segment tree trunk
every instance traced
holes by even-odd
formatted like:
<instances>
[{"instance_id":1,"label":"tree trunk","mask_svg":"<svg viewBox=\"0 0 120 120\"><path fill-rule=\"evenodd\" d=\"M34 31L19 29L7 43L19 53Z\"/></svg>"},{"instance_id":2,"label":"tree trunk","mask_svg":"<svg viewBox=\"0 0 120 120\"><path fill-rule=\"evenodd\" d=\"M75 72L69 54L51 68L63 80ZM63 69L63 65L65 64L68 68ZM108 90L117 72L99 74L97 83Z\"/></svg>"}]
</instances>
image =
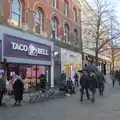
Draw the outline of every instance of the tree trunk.
<instances>
[{"instance_id":1,"label":"tree trunk","mask_svg":"<svg viewBox=\"0 0 120 120\"><path fill-rule=\"evenodd\" d=\"M98 68L99 61L98 63L98 51L96 51L95 54L95 64Z\"/></svg>"}]
</instances>

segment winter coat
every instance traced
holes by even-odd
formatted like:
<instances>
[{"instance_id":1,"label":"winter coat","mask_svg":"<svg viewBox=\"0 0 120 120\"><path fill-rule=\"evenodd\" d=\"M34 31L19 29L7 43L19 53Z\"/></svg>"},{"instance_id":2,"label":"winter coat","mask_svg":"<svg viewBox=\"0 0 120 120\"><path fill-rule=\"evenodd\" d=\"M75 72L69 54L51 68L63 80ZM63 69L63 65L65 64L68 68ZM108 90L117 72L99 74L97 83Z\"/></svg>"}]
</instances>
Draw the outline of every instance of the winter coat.
<instances>
[{"instance_id":1,"label":"winter coat","mask_svg":"<svg viewBox=\"0 0 120 120\"><path fill-rule=\"evenodd\" d=\"M98 84L97 81L96 77L93 73L92 75L87 76L89 77L90 84L90 88L97 88L98 85L96 84Z\"/></svg>"},{"instance_id":2,"label":"winter coat","mask_svg":"<svg viewBox=\"0 0 120 120\"><path fill-rule=\"evenodd\" d=\"M95 74L97 79L98 84L104 83L105 81L104 75L100 72L98 70Z\"/></svg>"},{"instance_id":3,"label":"winter coat","mask_svg":"<svg viewBox=\"0 0 120 120\"><path fill-rule=\"evenodd\" d=\"M80 84L82 87L89 88L90 84L89 76L87 75L85 75L83 74L80 79Z\"/></svg>"},{"instance_id":4,"label":"winter coat","mask_svg":"<svg viewBox=\"0 0 120 120\"><path fill-rule=\"evenodd\" d=\"M16 80L13 85L13 86L15 97L16 102L18 99L20 102L23 98L24 85L21 79L16 79Z\"/></svg>"},{"instance_id":5,"label":"winter coat","mask_svg":"<svg viewBox=\"0 0 120 120\"><path fill-rule=\"evenodd\" d=\"M62 81L66 81L66 74L64 73L62 73L60 77L61 82Z\"/></svg>"},{"instance_id":6,"label":"winter coat","mask_svg":"<svg viewBox=\"0 0 120 120\"><path fill-rule=\"evenodd\" d=\"M76 72L74 76L75 81L78 81L79 76L78 76Z\"/></svg>"},{"instance_id":7,"label":"winter coat","mask_svg":"<svg viewBox=\"0 0 120 120\"><path fill-rule=\"evenodd\" d=\"M1 73L0 82L0 91L5 91L6 89L6 81L5 76L4 78L2 74Z\"/></svg>"}]
</instances>

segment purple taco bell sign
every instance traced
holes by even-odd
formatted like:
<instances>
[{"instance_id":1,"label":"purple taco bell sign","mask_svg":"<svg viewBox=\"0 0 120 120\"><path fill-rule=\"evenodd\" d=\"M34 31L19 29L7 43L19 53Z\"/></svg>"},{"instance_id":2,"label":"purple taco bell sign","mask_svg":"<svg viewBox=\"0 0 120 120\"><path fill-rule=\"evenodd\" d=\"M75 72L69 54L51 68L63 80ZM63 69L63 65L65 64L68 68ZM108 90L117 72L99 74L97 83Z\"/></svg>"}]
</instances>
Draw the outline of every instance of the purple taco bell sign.
<instances>
[{"instance_id":1,"label":"purple taco bell sign","mask_svg":"<svg viewBox=\"0 0 120 120\"><path fill-rule=\"evenodd\" d=\"M17 37L5 34L4 33L3 48L3 55L7 57L25 58L30 59L40 60L51 61L51 47L47 45L34 42L32 42L32 41Z\"/></svg>"}]
</instances>

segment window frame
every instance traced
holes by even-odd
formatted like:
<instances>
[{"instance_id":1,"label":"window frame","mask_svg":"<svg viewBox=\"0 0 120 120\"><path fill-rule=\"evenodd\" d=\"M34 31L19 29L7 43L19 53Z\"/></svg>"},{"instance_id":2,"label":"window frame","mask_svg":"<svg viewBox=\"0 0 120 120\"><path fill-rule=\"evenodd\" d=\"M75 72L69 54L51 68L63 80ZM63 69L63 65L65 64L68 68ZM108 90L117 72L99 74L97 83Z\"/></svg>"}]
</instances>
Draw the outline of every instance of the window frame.
<instances>
[{"instance_id":1,"label":"window frame","mask_svg":"<svg viewBox=\"0 0 120 120\"><path fill-rule=\"evenodd\" d=\"M52 21L52 39L53 37L53 30L55 34L55 40L57 37L58 29L57 31L58 27L58 23L56 18L53 18Z\"/></svg>"},{"instance_id":2,"label":"window frame","mask_svg":"<svg viewBox=\"0 0 120 120\"><path fill-rule=\"evenodd\" d=\"M43 20L42 22L43 15L40 9L41 8L37 8L35 12L34 21L35 29L35 33L40 34L42 34L42 28L43 30L42 24L43 26ZM39 22L36 22L36 17L38 11L39 17ZM39 26L39 31L38 33L36 29L38 28L36 28L37 26L38 24Z\"/></svg>"},{"instance_id":3,"label":"window frame","mask_svg":"<svg viewBox=\"0 0 120 120\"><path fill-rule=\"evenodd\" d=\"M75 8L73 8L74 16L74 22L77 22L77 9Z\"/></svg>"},{"instance_id":4,"label":"window frame","mask_svg":"<svg viewBox=\"0 0 120 120\"><path fill-rule=\"evenodd\" d=\"M68 16L69 3L66 1L68 0L64 0L64 15L67 16Z\"/></svg>"},{"instance_id":5,"label":"window frame","mask_svg":"<svg viewBox=\"0 0 120 120\"><path fill-rule=\"evenodd\" d=\"M78 41L78 32L75 28L74 32L75 38L75 45L77 45Z\"/></svg>"},{"instance_id":6,"label":"window frame","mask_svg":"<svg viewBox=\"0 0 120 120\"><path fill-rule=\"evenodd\" d=\"M57 0L52 0L52 6L53 8L57 8Z\"/></svg>"},{"instance_id":7,"label":"window frame","mask_svg":"<svg viewBox=\"0 0 120 120\"><path fill-rule=\"evenodd\" d=\"M19 13L18 13L14 11L13 10L13 3L15 0L13 0L11 4L11 23L13 19L13 21L15 21L12 17L13 14L18 16L19 20L17 21L18 23L18 25L11 24L18 27L22 26L21 25L21 21L22 17L21 12L22 14L22 2L19 0L16 1L18 1L19 9Z\"/></svg>"},{"instance_id":8,"label":"window frame","mask_svg":"<svg viewBox=\"0 0 120 120\"><path fill-rule=\"evenodd\" d=\"M65 25L64 28L64 41L67 43L69 43L69 33L70 33L68 25Z\"/></svg>"}]
</instances>

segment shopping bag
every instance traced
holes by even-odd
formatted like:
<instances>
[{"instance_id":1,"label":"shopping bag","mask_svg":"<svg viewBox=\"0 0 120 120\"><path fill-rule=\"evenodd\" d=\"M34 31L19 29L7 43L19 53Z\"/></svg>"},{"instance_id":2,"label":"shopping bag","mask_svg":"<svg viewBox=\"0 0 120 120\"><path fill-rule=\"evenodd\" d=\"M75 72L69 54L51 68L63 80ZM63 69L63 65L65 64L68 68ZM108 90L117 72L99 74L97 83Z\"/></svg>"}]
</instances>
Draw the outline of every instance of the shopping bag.
<instances>
[{"instance_id":1,"label":"shopping bag","mask_svg":"<svg viewBox=\"0 0 120 120\"><path fill-rule=\"evenodd\" d=\"M8 104L10 101L10 97L8 95L4 95L2 101L3 104Z\"/></svg>"}]
</instances>

